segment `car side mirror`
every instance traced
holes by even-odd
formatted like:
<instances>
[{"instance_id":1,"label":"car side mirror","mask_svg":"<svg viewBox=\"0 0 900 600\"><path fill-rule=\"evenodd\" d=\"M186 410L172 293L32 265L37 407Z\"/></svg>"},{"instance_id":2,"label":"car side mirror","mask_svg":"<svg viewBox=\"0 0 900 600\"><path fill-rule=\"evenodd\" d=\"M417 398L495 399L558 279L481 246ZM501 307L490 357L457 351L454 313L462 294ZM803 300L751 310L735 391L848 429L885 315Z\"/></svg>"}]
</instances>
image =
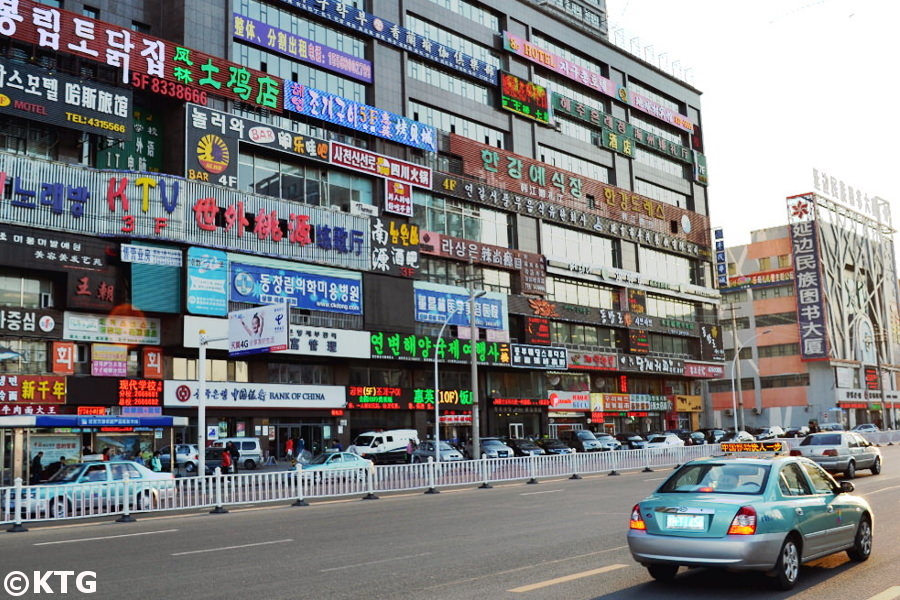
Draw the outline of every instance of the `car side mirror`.
<instances>
[{"instance_id":1,"label":"car side mirror","mask_svg":"<svg viewBox=\"0 0 900 600\"><path fill-rule=\"evenodd\" d=\"M850 481L841 481L840 484L841 489L841 493L852 493L855 489L854 484Z\"/></svg>"}]
</instances>

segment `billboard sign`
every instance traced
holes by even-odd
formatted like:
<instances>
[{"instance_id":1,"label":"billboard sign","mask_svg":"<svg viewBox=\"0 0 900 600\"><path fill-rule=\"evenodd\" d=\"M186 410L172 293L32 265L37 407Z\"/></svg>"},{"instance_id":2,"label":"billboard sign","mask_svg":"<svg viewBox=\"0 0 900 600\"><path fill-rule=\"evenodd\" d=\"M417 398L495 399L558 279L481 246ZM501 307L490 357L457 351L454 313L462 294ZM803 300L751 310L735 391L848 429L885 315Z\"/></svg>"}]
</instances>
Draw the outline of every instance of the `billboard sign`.
<instances>
[{"instance_id":1,"label":"billboard sign","mask_svg":"<svg viewBox=\"0 0 900 600\"><path fill-rule=\"evenodd\" d=\"M278 351L288 349L288 307L284 304L274 304L237 311L229 312L229 356L235 356Z\"/></svg>"}]
</instances>

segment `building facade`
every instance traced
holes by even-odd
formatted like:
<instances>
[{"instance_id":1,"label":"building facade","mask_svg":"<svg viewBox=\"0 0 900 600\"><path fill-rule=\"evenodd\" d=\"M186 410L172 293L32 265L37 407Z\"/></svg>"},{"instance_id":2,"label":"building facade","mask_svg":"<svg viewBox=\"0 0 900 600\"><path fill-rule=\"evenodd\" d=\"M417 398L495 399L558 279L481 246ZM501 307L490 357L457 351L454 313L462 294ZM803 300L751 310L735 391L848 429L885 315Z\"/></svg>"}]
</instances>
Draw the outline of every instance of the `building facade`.
<instances>
[{"instance_id":1,"label":"building facade","mask_svg":"<svg viewBox=\"0 0 900 600\"><path fill-rule=\"evenodd\" d=\"M0 343L12 353L0 363L6 391L0 416L32 413L163 414L195 419L177 437L195 441L199 393L204 392L206 436L257 436L278 457L287 438L301 438L316 450L372 429L411 428L432 435L437 401L442 439L470 439L474 411L481 435L553 435L559 427L642 431L699 426L702 381L724 375L714 284L699 90L609 42L603 0L489 3L465 0L353 1L274 0L115 2L111 0L18 0L0 11L0 91L8 101L0 106ZM204 378L197 377L200 341L208 351Z\"/></svg>"},{"instance_id":2,"label":"building facade","mask_svg":"<svg viewBox=\"0 0 900 600\"><path fill-rule=\"evenodd\" d=\"M883 428L895 426L898 397L898 286L889 203L879 198L871 198L821 173L815 172L815 192L787 198L788 225L752 232L750 245L727 248L727 286L723 286L720 316L726 348L726 378L709 383L712 414L724 426L753 427L838 423L846 427L872 422Z\"/></svg>"}]
</instances>

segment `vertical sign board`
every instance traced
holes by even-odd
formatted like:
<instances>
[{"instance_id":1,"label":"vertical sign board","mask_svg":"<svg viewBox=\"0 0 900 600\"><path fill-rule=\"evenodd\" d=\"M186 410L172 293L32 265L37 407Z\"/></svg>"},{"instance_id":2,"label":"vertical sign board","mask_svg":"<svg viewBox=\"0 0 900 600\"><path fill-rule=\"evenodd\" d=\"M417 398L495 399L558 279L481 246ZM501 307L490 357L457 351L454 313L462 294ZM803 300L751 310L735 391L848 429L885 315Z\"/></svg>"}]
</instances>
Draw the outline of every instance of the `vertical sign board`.
<instances>
[{"instance_id":1,"label":"vertical sign board","mask_svg":"<svg viewBox=\"0 0 900 600\"><path fill-rule=\"evenodd\" d=\"M716 281L718 289L728 288L728 280L727 259L725 247L723 230L720 226L713 229L713 236L715 260L716 272Z\"/></svg>"},{"instance_id":2,"label":"vertical sign board","mask_svg":"<svg viewBox=\"0 0 900 600\"><path fill-rule=\"evenodd\" d=\"M197 247L191 247L188 251L187 260L188 264L187 303L187 311L192 314L216 316L225 316L228 311L228 292L227 288L228 270L228 255L223 251Z\"/></svg>"},{"instance_id":3,"label":"vertical sign board","mask_svg":"<svg viewBox=\"0 0 900 600\"><path fill-rule=\"evenodd\" d=\"M811 195L788 197L788 206L791 246L795 270L795 281L800 339L801 360L807 361L827 359L829 354L823 290L815 213L815 201Z\"/></svg>"}]
</instances>

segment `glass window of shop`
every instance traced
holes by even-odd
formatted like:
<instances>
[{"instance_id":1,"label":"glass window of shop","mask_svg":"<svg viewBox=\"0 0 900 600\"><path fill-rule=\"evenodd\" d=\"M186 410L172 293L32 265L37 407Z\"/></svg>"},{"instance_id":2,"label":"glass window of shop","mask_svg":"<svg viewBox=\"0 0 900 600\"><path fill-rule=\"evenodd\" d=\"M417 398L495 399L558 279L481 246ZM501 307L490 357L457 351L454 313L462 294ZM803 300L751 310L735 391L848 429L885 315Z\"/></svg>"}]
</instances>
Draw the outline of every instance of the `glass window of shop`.
<instances>
[{"instance_id":1,"label":"glass window of shop","mask_svg":"<svg viewBox=\"0 0 900 600\"><path fill-rule=\"evenodd\" d=\"M0 339L0 346L4 347L3 353L0 357L0 373L7 374L38 374L47 372L48 364L48 342L16 339Z\"/></svg>"},{"instance_id":2,"label":"glass window of shop","mask_svg":"<svg viewBox=\"0 0 900 600\"><path fill-rule=\"evenodd\" d=\"M407 104L407 116L415 120L432 126L444 132L455 133L459 135L476 141L495 146L501 149L505 147L505 132L462 117L410 100Z\"/></svg>"},{"instance_id":3,"label":"glass window of shop","mask_svg":"<svg viewBox=\"0 0 900 600\"><path fill-rule=\"evenodd\" d=\"M697 284L692 275L696 272L692 267L690 259L658 251L641 245L638 249L640 273L649 278L672 283L678 283Z\"/></svg>"},{"instance_id":4,"label":"glass window of shop","mask_svg":"<svg viewBox=\"0 0 900 600\"><path fill-rule=\"evenodd\" d=\"M385 386L405 388L409 387L411 379L410 371L406 369L374 368L364 367L350 367L348 371L348 385L355 386Z\"/></svg>"},{"instance_id":5,"label":"glass window of shop","mask_svg":"<svg viewBox=\"0 0 900 600\"><path fill-rule=\"evenodd\" d=\"M553 321L550 326L551 338L554 344L561 344L596 347L613 350L622 347L622 335L615 329L587 324Z\"/></svg>"},{"instance_id":6,"label":"glass window of shop","mask_svg":"<svg viewBox=\"0 0 900 600\"><path fill-rule=\"evenodd\" d=\"M439 362L439 388L444 389L471 390L471 372L468 370L454 370L446 366L440 366ZM418 369L413 372L413 386L417 389L434 389L435 385L433 368L431 369Z\"/></svg>"},{"instance_id":7,"label":"glass window of shop","mask_svg":"<svg viewBox=\"0 0 900 600\"><path fill-rule=\"evenodd\" d=\"M673 298L663 296L648 294L646 298L647 315L663 318L696 320L697 316L697 308L694 303Z\"/></svg>"},{"instance_id":8,"label":"glass window of shop","mask_svg":"<svg viewBox=\"0 0 900 600\"><path fill-rule=\"evenodd\" d=\"M494 95L486 86L480 85L466 78L454 75L423 62L410 58L407 62L407 73L408 77L434 86L440 89L460 96L486 106L495 106Z\"/></svg>"},{"instance_id":9,"label":"glass window of shop","mask_svg":"<svg viewBox=\"0 0 900 600\"><path fill-rule=\"evenodd\" d=\"M500 211L493 210L467 201L444 197L425 191L413 189L414 215L413 221L420 229L506 248L514 248L514 222L513 215Z\"/></svg>"},{"instance_id":10,"label":"glass window of shop","mask_svg":"<svg viewBox=\"0 0 900 600\"><path fill-rule=\"evenodd\" d=\"M335 170L327 170L315 165L307 165L256 154L241 153L239 165L239 181L242 189L248 192L285 199L316 206L335 206L349 210L349 202L353 200L369 205L373 204L373 181L369 178Z\"/></svg>"},{"instance_id":11,"label":"glass window of shop","mask_svg":"<svg viewBox=\"0 0 900 600\"><path fill-rule=\"evenodd\" d=\"M478 24L483 25L492 31L498 31L500 26L498 18L488 11L481 7L464 0L429 0L432 2L466 18ZM406 27L410 27L409 22Z\"/></svg>"},{"instance_id":12,"label":"glass window of shop","mask_svg":"<svg viewBox=\"0 0 900 600\"><path fill-rule=\"evenodd\" d=\"M542 372L532 370L514 371L489 371L485 373L485 394L491 398L523 398L538 399L546 397L547 381Z\"/></svg>"},{"instance_id":13,"label":"glass window of shop","mask_svg":"<svg viewBox=\"0 0 900 600\"><path fill-rule=\"evenodd\" d=\"M546 383L546 389L560 391L590 391L590 374L586 373L570 372L561 372L549 371L545 373Z\"/></svg>"},{"instance_id":14,"label":"glass window of shop","mask_svg":"<svg viewBox=\"0 0 900 600\"><path fill-rule=\"evenodd\" d=\"M432 41L434 41L461 52L497 68L501 68L501 59L487 47L473 42L466 38L460 36L453 32L408 13L405 18L405 26L409 29Z\"/></svg>"},{"instance_id":15,"label":"glass window of shop","mask_svg":"<svg viewBox=\"0 0 900 600\"><path fill-rule=\"evenodd\" d=\"M42 297L52 296L53 284L50 279L26 275L20 275L13 272L0 275L0 306L27 308L42 308Z\"/></svg>"},{"instance_id":16,"label":"glass window of shop","mask_svg":"<svg viewBox=\"0 0 900 600\"><path fill-rule=\"evenodd\" d=\"M594 269L602 266L620 268L616 263L613 240L577 230L569 229L543 222L541 222L541 247L548 259L569 263L589 265Z\"/></svg>"},{"instance_id":17,"label":"glass window of shop","mask_svg":"<svg viewBox=\"0 0 900 600\"><path fill-rule=\"evenodd\" d=\"M671 336L660 334L650 333L650 350L654 353L669 355L674 355L685 358L689 358L693 355L693 351L696 344L692 338L688 338L681 336Z\"/></svg>"},{"instance_id":18,"label":"glass window of shop","mask_svg":"<svg viewBox=\"0 0 900 600\"><path fill-rule=\"evenodd\" d=\"M540 161L561 169L576 173L589 179L606 183L609 183L609 168L574 155L569 154L543 145L539 145L538 149Z\"/></svg>"},{"instance_id":19,"label":"glass window of shop","mask_svg":"<svg viewBox=\"0 0 900 600\"><path fill-rule=\"evenodd\" d=\"M420 260L419 267L419 278L424 281L453 285L459 285L459 281L465 279L475 279L477 288L489 291L509 294L513 293L512 286L513 275L508 271L489 268L475 264L475 272L473 276L472 270L467 263L439 258L423 256Z\"/></svg>"},{"instance_id":20,"label":"glass window of shop","mask_svg":"<svg viewBox=\"0 0 900 600\"><path fill-rule=\"evenodd\" d=\"M579 280L562 278L555 276L547 276L547 299L556 302L607 309L615 309L617 301L617 293L613 289L590 282Z\"/></svg>"},{"instance_id":21,"label":"glass window of shop","mask_svg":"<svg viewBox=\"0 0 900 600\"><path fill-rule=\"evenodd\" d=\"M207 359L206 379L212 381L249 382L249 370L247 361L233 361L213 359ZM165 357L166 375L170 373L173 380L196 380L198 359L175 357Z\"/></svg>"},{"instance_id":22,"label":"glass window of shop","mask_svg":"<svg viewBox=\"0 0 900 600\"><path fill-rule=\"evenodd\" d=\"M269 375L268 382L273 383L311 385L332 385L334 380L333 370L331 366L303 363L268 363L268 369Z\"/></svg>"}]
</instances>

